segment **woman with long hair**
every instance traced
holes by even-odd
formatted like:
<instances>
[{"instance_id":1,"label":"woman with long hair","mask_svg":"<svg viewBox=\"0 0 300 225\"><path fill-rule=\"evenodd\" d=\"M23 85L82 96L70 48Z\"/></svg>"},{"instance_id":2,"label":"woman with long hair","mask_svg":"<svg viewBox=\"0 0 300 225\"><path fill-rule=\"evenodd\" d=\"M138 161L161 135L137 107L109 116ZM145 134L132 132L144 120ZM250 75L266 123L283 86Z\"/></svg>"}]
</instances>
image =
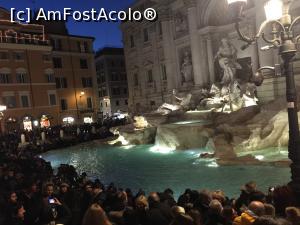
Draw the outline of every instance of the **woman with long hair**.
<instances>
[{"instance_id":1,"label":"woman with long hair","mask_svg":"<svg viewBox=\"0 0 300 225\"><path fill-rule=\"evenodd\" d=\"M100 205L96 204L92 204L88 209L85 214L83 220L82 225L112 225L108 219L104 211L101 207Z\"/></svg>"}]
</instances>

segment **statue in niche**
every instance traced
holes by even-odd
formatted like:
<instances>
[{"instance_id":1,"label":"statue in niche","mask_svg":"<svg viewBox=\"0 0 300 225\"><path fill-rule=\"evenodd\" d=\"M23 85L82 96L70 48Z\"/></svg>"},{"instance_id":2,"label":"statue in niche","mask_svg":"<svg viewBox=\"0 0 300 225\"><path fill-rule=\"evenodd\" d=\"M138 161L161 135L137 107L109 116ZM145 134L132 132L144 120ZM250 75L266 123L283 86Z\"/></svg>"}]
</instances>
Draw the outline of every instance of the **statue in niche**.
<instances>
[{"instance_id":1,"label":"statue in niche","mask_svg":"<svg viewBox=\"0 0 300 225\"><path fill-rule=\"evenodd\" d=\"M252 71L251 66L251 58L237 59L237 50L227 38L223 38L221 41L221 45L216 55L215 62L219 64L218 69L220 66L220 71L222 75L221 82L212 84L210 91L208 91L208 96L200 100L200 103L197 108L200 109L208 109L213 111L230 113L238 110L244 107L256 106L258 101L256 97L256 86L252 83L249 75Z\"/></svg>"},{"instance_id":2,"label":"statue in niche","mask_svg":"<svg viewBox=\"0 0 300 225\"><path fill-rule=\"evenodd\" d=\"M181 66L182 79L183 83L188 83L193 81L193 67L190 55L191 54L187 51L184 52L183 60Z\"/></svg>"},{"instance_id":3,"label":"statue in niche","mask_svg":"<svg viewBox=\"0 0 300 225\"><path fill-rule=\"evenodd\" d=\"M221 45L216 55L216 59L218 60L220 66L223 71L223 75L222 77L221 84L227 86L232 84L235 78L236 73L237 69L242 69L240 65L237 61L237 50L227 38L223 38L221 41Z\"/></svg>"}]
</instances>

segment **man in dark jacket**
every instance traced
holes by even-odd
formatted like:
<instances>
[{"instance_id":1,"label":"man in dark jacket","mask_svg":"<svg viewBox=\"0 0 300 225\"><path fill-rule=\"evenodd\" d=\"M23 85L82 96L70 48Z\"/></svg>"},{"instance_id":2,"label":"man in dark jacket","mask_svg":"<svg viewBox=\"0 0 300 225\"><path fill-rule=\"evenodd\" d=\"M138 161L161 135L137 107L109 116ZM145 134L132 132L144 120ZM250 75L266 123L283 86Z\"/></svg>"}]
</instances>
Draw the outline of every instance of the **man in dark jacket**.
<instances>
[{"instance_id":1,"label":"man in dark jacket","mask_svg":"<svg viewBox=\"0 0 300 225\"><path fill-rule=\"evenodd\" d=\"M147 217L147 223L150 225L154 225L152 224L159 225L168 225L171 223L172 219L172 213L170 207L166 204L160 202L160 199L157 193L153 192L152 194L151 192L148 198L149 204L149 209Z\"/></svg>"},{"instance_id":2,"label":"man in dark jacket","mask_svg":"<svg viewBox=\"0 0 300 225\"><path fill-rule=\"evenodd\" d=\"M265 200L265 195L261 192L257 190L257 186L255 182L252 181L247 183L242 187L240 197L238 198L236 202L235 207L239 215L241 214L241 208L244 207L248 206L252 201L259 201L264 202Z\"/></svg>"},{"instance_id":3,"label":"man in dark jacket","mask_svg":"<svg viewBox=\"0 0 300 225\"><path fill-rule=\"evenodd\" d=\"M57 224L68 224L71 220L72 216L71 212L68 207L60 202L57 198L53 198L53 202L47 198L43 198L43 206L39 219L39 225L43 225L48 224L54 222Z\"/></svg>"},{"instance_id":4,"label":"man in dark jacket","mask_svg":"<svg viewBox=\"0 0 300 225\"><path fill-rule=\"evenodd\" d=\"M205 225L223 225L225 223L225 219L223 218L221 214L223 209L222 204L217 200L212 200L209 205L208 214L207 219L206 217Z\"/></svg>"},{"instance_id":5,"label":"man in dark jacket","mask_svg":"<svg viewBox=\"0 0 300 225\"><path fill-rule=\"evenodd\" d=\"M25 217L24 224L29 225L34 225L37 223L40 211L41 211L42 205L42 197L39 195L36 183L32 181L27 184L25 190L20 194L20 198L24 205L24 207L26 211Z\"/></svg>"},{"instance_id":6,"label":"man in dark jacket","mask_svg":"<svg viewBox=\"0 0 300 225\"><path fill-rule=\"evenodd\" d=\"M95 183L93 186L93 194L92 203L96 203L102 207L104 207L104 203L106 199L106 193L104 191L104 186L100 183Z\"/></svg>"},{"instance_id":7,"label":"man in dark jacket","mask_svg":"<svg viewBox=\"0 0 300 225\"><path fill-rule=\"evenodd\" d=\"M18 203L12 207L8 213L6 223L4 224L11 225L24 225L24 215L26 211L25 210L22 204Z\"/></svg>"}]
</instances>

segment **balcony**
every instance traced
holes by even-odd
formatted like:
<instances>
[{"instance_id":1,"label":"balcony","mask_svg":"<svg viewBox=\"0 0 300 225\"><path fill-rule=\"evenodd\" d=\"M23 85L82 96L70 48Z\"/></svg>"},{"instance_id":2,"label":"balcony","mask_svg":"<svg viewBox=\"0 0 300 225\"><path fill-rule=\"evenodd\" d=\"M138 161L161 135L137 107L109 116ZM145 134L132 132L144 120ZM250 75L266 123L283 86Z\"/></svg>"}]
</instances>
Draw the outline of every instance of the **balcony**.
<instances>
[{"instance_id":1,"label":"balcony","mask_svg":"<svg viewBox=\"0 0 300 225\"><path fill-rule=\"evenodd\" d=\"M20 38L6 36L6 37L1 36L0 39L0 43L13 44L19 44L32 45L36 45L49 46L50 44L49 40L46 40L34 38L24 38L26 37Z\"/></svg>"}]
</instances>

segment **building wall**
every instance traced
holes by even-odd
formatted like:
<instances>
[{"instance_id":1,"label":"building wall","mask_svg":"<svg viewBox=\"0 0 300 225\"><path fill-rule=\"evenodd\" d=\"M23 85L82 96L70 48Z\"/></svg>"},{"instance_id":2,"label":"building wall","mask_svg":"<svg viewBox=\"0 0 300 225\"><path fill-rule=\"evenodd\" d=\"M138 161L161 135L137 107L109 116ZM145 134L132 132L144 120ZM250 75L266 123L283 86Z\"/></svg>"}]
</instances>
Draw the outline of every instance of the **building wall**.
<instances>
[{"instance_id":1,"label":"building wall","mask_svg":"<svg viewBox=\"0 0 300 225\"><path fill-rule=\"evenodd\" d=\"M39 121L43 115L49 117L51 124L55 125L59 123L58 118L59 110L57 101L50 104L49 93L53 94L57 100L56 86L54 82L48 82L46 78L46 74L52 71L51 48L48 41L43 39L42 26L32 26L26 27L26 31L23 25L15 24L11 24L5 21L0 21L0 54L2 55L0 61L0 104L7 105L2 124L2 129L10 126L9 121L16 121L12 126L16 128L21 128L24 117L29 116L33 120ZM25 42L22 33L28 32L29 28L35 36L35 40L31 35ZM6 35L8 31L15 36ZM17 26L17 33L12 33ZM46 61L45 55L48 56ZM36 38L40 38L39 42Z\"/></svg>"},{"instance_id":2,"label":"building wall","mask_svg":"<svg viewBox=\"0 0 300 225\"><path fill-rule=\"evenodd\" d=\"M248 65L254 73L261 66L273 66L281 62L275 49L268 52L262 52L258 50L266 44L262 40L243 51L240 49L244 44L239 38L234 26L231 22L231 14L228 8L226 1L214 0L181 0L171 1L163 0L158 2L141 0L133 4L130 8L143 8L152 7L157 10L159 17L156 22L128 22L122 23L121 27L123 35L129 90L129 105L132 111L138 112L147 111L156 108L164 102L172 102L171 98L173 91L179 93L195 92L203 87L209 87L212 83L220 81L221 75L217 67L215 56L218 50L222 38L227 37L238 50L238 60L250 61ZM254 35L258 30L261 23L265 20L264 9L264 4L267 0L248 0L248 6L246 10L244 20L241 24L241 29L249 35ZM192 65L192 82L184 82L183 75L183 65L186 54ZM300 15L299 1L295 1L292 7L292 15ZM269 98L264 98L264 89L259 89L259 96L261 101L269 100ZM148 70L152 70L152 75L153 79L149 81L148 76ZM161 65L165 65L166 76ZM299 63L295 61L295 67L299 67ZM139 79L136 83L136 75ZM274 93L282 93L280 92L274 91ZM296 28L295 31L300 30Z\"/></svg>"},{"instance_id":3,"label":"building wall","mask_svg":"<svg viewBox=\"0 0 300 225\"><path fill-rule=\"evenodd\" d=\"M104 116L107 115L111 115L119 111L128 112L128 88L126 71L123 50L118 48L105 48L96 53L96 69L97 73L98 93L100 105L100 110Z\"/></svg>"},{"instance_id":4,"label":"building wall","mask_svg":"<svg viewBox=\"0 0 300 225\"><path fill-rule=\"evenodd\" d=\"M95 122L98 117L99 104L96 100L96 74L93 49L93 44L94 38L88 37L65 34L57 35L43 32L47 29L42 25L33 24L25 25L10 22L9 13L5 10L1 8L0 15L3 20L0 21L0 103L8 106L1 124L1 128L14 129L22 128L23 119L28 116L32 121L36 121L40 122L43 115L47 116L50 120L51 125L63 124L63 118L68 117L73 117L78 124L83 123L84 117L92 117ZM60 85L56 78L65 78L68 86ZM61 58L62 63L61 68L56 68L55 58ZM63 110L61 104L62 99L66 100L68 105L67 109ZM87 62L80 63L81 58ZM88 68L82 68L81 64L83 64ZM83 83L82 78L86 78Z\"/></svg>"},{"instance_id":5,"label":"building wall","mask_svg":"<svg viewBox=\"0 0 300 225\"><path fill-rule=\"evenodd\" d=\"M96 78L94 56L92 49L93 40L88 38L57 35L50 35L50 39L56 41L61 40L61 48L54 48L53 53L53 58L60 58L62 63L62 68L54 68L55 78L65 78L67 81L67 87L57 88L60 106L60 118L61 120L66 117L73 117L77 123L82 123L84 117L92 117L94 121L97 120L97 110L99 106L96 101L95 93L96 83ZM87 78L92 80L92 86L84 87L82 82L82 78ZM84 43L85 41L88 47L87 51L79 49L78 47L78 43ZM66 110L62 110L61 103L62 99L67 100L67 104L68 106ZM80 60L86 60L87 68L81 68ZM87 101L88 97L92 99L92 108L88 108Z\"/></svg>"}]
</instances>

